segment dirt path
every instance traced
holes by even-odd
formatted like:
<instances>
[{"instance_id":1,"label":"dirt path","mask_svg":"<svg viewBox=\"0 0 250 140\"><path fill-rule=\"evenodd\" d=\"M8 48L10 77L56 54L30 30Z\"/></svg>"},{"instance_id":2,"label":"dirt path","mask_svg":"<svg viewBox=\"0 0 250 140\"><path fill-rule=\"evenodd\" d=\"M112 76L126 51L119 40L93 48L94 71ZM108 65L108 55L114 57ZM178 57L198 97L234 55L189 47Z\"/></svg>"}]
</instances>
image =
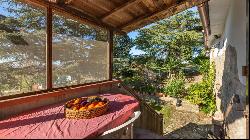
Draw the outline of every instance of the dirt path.
<instances>
[{"instance_id":1,"label":"dirt path","mask_svg":"<svg viewBox=\"0 0 250 140\"><path fill-rule=\"evenodd\" d=\"M211 131L212 129L212 117L207 116L201 112L199 112L199 108L192 104L184 100L183 99L182 104L179 108L175 106L176 102L176 99L171 97L160 97L162 98L154 97L163 102L162 107L162 109L157 111L164 115L164 135L160 136L151 132L147 130L139 130L139 129L135 132L136 136L135 137L139 139L145 139L149 138L156 139L212 139L216 138L212 135ZM144 98L149 97L147 98L152 98L155 96L144 96Z\"/></svg>"},{"instance_id":2,"label":"dirt path","mask_svg":"<svg viewBox=\"0 0 250 140\"><path fill-rule=\"evenodd\" d=\"M170 105L171 115L169 116L164 116L164 127L164 136L161 136L154 133L148 130L138 129L135 130L135 138L138 139L211 139L211 135L209 136L211 130L212 124L211 117L208 117L201 113L196 113L184 111L176 110L174 105Z\"/></svg>"},{"instance_id":3,"label":"dirt path","mask_svg":"<svg viewBox=\"0 0 250 140\"><path fill-rule=\"evenodd\" d=\"M164 136L165 138L174 139L193 139L208 138L208 135L211 130L212 125L212 121L211 117L208 117L201 113L197 113L189 112L184 111L176 110L174 106L171 106L171 114L170 118L166 118L166 120L164 123Z\"/></svg>"}]
</instances>

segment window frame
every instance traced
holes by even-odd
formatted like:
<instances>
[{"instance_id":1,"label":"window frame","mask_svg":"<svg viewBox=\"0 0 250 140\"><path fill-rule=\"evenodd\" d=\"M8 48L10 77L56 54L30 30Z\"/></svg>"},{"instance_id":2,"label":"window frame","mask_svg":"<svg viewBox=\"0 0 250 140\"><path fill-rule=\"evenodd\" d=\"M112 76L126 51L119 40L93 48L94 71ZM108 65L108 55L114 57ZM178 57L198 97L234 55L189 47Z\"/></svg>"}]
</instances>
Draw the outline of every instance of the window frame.
<instances>
[{"instance_id":1,"label":"window frame","mask_svg":"<svg viewBox=\"0 0 250 140\"><path fill-rule=\"evenodd\" d=\"M112 29L107 28L103 27L97 23L96 24L92 24L86 19L73 14L68 12L65 10L59 9L53 6L53 4L41 3L37 3L30 1L24 1L26 2L20 1L28 5L41 7L45 9L46 13L46 64L46 88L43 90L28 92L5 96L0 97L0 101L8 100L9 99L13 99L21 97L27 97L32 95L45 94L49 92L74 88L101 83L111 81L113 80L113 75L112 77L113 69L113 38L114 30ZM108 52L109 59L108 61L109 75L107 80L93 82L81 84L66 86L54 88L53 85L53 81L52 76L53 72L52 65L52 42L53 34L52 36L53 18L53 11L60 12L58 13L63 13L62 16L66 15L79 22L80 23L88 25L95 28L100 28L107 31L108 40L107 40L109 45Z\"/></svg>"}]
</instances>

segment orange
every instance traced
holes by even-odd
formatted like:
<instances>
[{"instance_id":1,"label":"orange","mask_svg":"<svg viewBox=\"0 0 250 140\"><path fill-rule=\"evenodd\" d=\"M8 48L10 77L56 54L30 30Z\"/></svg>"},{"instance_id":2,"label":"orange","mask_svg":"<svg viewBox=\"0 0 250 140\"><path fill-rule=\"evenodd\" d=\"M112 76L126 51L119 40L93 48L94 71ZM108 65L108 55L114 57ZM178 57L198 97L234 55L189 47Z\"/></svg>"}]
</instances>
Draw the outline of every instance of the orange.
<instances>
[{"instance_id":1,"label":"orange","mask_svg":"<svg viewBox=\"0 0 250 140\"><path fill-rule=\"evenodd\" d=\"M66 104L67 109L68 108L71 108L72 105L68 103L69 104Z\"/></svg>"},{"instance_id":2,"label":"orange","mask_svg":"<svg viewBox=\"0 0 250 140\"><path fill-rule=\"evenodd\" d=\"M105 103L104 102L100 102L97 104L103 106Z\"/></svg>"},{"instance_id":3,"label":"orange","mask_svg":"<svg viewBox=\"0 0 250 140\"><path fill-rule=\"evenodd\" d=\"M95 108L100 107L103 105L97 104L95 107Z\"/></svg>"},{"instance_id":4,"label":"orange","mask_svg":"<svg viewBox=\"0 0 250 140\"><path fill-rule=\"evenodd\" d=\"M75 106L71 109L75 111L79 109Z\"/></svg>"},{"instance_id":5,"label":"orange","mask_svg":"<svg viewBox=\"0 0 250 140\"><path fill-rule=\"evenodd\" d=\"M78 110L81 111L86 110L88 108L86 107L82 107Z\"/></svg>"},{"instance_id":6,"label":"orange","mask_svg":"<svg viewBox=\"0 0 250 140\"><path fill-rule=\"evenodd\" d=\"M79 104L81 100L82 99L78 98L74 101L74 104Z\"/></svg>"},{"instance_id":7,"label":"orange","mask_svg":"<svg viewBox=\"0 0 250 140\"><path fill-rule=\"evenodd\" d=\"M98 104L100 102L93 102L94 106Z\"/></svg>"},{"instance_id":8,"label":"orange","mask_svg":"<svg viewBox=\"0 0 250 140\"><path fill-rule=\"evenodd\" d=\"M94 108L95 105L92 103L88 106L88 109L90 109Z\"/></svg>"}]
</instances>

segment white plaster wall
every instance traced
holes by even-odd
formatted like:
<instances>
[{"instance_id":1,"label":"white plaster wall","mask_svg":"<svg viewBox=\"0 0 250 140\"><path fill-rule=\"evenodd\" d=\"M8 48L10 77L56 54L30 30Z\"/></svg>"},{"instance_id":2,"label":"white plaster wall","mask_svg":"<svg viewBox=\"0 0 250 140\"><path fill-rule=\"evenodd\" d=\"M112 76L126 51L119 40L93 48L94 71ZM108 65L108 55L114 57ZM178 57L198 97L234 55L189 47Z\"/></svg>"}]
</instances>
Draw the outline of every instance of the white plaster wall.
<instances>
[{"instance_id":1,"label":"white plaster wall","mask_svg":"<svg viewBox=\"0 0 250 140\"><path fill-rule=\"evenodd\" d=\"M241 83L245 85L246 85L246 77L242 76L242 66L245 66L246 64L246 25L247 21L246 14L246 0L230 0L231 2L230 7L225 24L225 27L221 42L221 46L222 44L224 48L225 47L229 44L228 43L235 47L237 52L237 59L238 75Z\"/></svg>"},{"instance_id":2,"label":"white plaster wall","mask_svg":"<svg viewBox=\"0 0 250 140\"><path fill-rule=\"evenodd\" d=\"M230 116L224 115L225 111L230 105L228 104L229 100L226 96L230 97L234 94L241 95L242 98L245 98L244 86L246 86L246 77L242 75L242 66L247 66L246 58L247 58L246 54L248 46L246 44L247 40L246 36L247 26L246 28L247 23L246 10L246 0L228 0L230 3L226 19L225 18L224 28L220 39L218 40L211 41L211 44L216 44L220 41L220 45L213 48L209 58L215 59L217 63L216 64L217 71L215 84L219 85L215 85L216 101L217 108L219 113L224 112L221 114L225 117L222 117L227 120L227 126L226 124L227 130L227 135L231 138L246 138L246 119L242 117L237 117L242 113L236 109L231 109ZM224 59L230 60L233 65L233 59L227 58L232 55L228 55L225 59L225 51L229 49L228 44L235 48L237 56L237 63L238 77L232 78L235 76L230 74L229 70L224 71L225 65L228 65L228 61L224 66ZM225 75L229 77L224 77L228 81L223 86L222 80ZM232 83L232 87L229 86L228 83ZM215 116L220 119L221 115ZM219 89L223 89L220 94ZM223 98L218 97L223 95ZM221 105L224 109L221 109ZM218 1L214 0L212 1ZM232 89L235 88L235 90ZM240 100L243 101L243 99ZM239 76L239 81L238 79Z\"/></svg>"}]
</instances>

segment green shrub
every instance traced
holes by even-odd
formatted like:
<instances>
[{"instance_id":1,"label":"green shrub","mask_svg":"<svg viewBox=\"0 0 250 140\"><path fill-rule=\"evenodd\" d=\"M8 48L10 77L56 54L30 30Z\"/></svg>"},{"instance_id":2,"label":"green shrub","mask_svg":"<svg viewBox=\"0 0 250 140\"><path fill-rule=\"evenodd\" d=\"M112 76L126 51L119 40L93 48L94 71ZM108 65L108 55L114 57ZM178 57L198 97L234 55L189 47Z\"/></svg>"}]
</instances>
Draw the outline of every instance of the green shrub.
<instances>
[{"instance_id":1,"label":"green shrub","mask_svg":"<svg viewBox=\"0 0 250 140\"><path fill-rule=\"evenodd\" d=\"M198 66L198 71L203 74L206 73L208 73L209 68L210 64L210 60L209 57L208 57L203 54L200 55L194 58L192 62L197 66Z\"/></svg>"},{"instance_id":2,"label":"green shrub","mask_svg":"<svg viewBox=\"0 0 250 140\"><path fill-rule=\"evenodd\" d=\"M165 94L166 94L172 97L182 97L185 92L185 82L183 78L174 78L170 80L164 88L163 90Z\"/></svg>"},{"instance_id":3,"label":"green shrub","mask_svg":"<svg viewBox=\"0 0 250 140\"><path fill-rule=\"evenodd\" d=\"M199 105L201 111L202 111L208 114L209 113L214 113L216 109L216 105L215 98L213 91L215 74L214 64L213 62L211 66L210 64L210 68L208 72L209 73L205 73L203 79L201 83L197 83L193 84L189 87L187 91L188 95L185 98L191 102L195 104Z\"/></svg>"},{"instance_id":4,"label":"green shrub","mask_svg":"<svg viewBox=\"0 0 250 140\"><path fill-rule=\"evenodd\" d=\"M163 106L162 105L159 101L158 103L155 99L149 98L151 99L145 99L146 103L150 105L154 110L159 111L161 110Z\"/></svg>"}]
</instances>

